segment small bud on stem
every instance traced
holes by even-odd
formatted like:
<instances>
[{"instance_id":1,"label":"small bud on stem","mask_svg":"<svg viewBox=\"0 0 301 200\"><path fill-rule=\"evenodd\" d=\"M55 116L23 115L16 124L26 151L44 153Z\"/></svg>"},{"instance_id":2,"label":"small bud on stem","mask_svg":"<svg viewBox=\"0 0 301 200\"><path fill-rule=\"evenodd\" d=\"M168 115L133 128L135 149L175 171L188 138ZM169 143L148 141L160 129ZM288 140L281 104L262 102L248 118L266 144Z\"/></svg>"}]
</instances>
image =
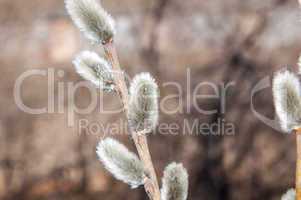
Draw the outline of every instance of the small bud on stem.
<instances>
[{"instance_id":1,"label":"small bud on stem","mask_svg":"<svg viewBox=\"0 0 301 200\"><path fill-rule=\"evenodd\" d=\"M85 79L93 83L97 88L101 88L105 91L110 91L114 90L115 86L114 82L112 69L109 63L105 60L97 55L96 53L88 51L83 51L77 56L73 62L75 66L77 72Z\"/></svg>"},{"instance_id":2,"label":"small bud on stem","mask_svg":"<svg viewBox=\"0 0 301 200\"><path fill-rule=\"evenodd\" d=\"M117 141L111 138L107 138L101 141L100 141L97 147L97 154L100 160L108 171L113 174L115 178L129 184L133 189L143 184L144 171L143 166L141 162L135 154L131 152L123 145Z\"/></svg>"},{"instance_id":3,"label":"small bud on stem","mask_svg":"<svg viewBox=\"0 0 301 200\"><path fill-rule=\"evenodd\" d=\"M188 195L188 175L186 170L183 166L182 164L171 163L165 168L164 173L162 180L161 199L164 200L186 200Z\"/></svg>"},{"instance_id":4,"label":"small bud on stem","mask_svg":"<svg viewBox=\"0 0 301 200\"><path fill-rule=\"evenodd\" d=\"M288 71L281 71L276 74L273 80L273 91L274 101L276 112L280 120L280 123L283 130L290 133L294 128L301 126L301 88L300 83L297 76L292 73Z\"/></svg>"},{"instance_id":5,"label":"small bud on stem","mask_svg":"<svg viewBox=\"0 0 301 200\"><path fill-rule=\"evenodd\" d=\"M66 8L74 23L84 34L90 40L95 43L106 43L112 40L112 39L115 34L115 26L114 21L110 15L103 9L101 5L94 0L65 0Z\"/></svg>"},{"instance_id":6,"label":"small bud on stem","mask_svg":"<svg viewBox=\"0 0 301 200\"><path fill-rule=\"evenodd\" d=\"M129 108L128 117L130 125L135 131L144 131L144 130L149 132L155 128L158 122L158 87L155 81L149 73L141 73L136 75L133 80L130 87L130 93Z\"/></svg>"},{"instance_id":7,"label":"small bud on stem","mask_svg":"<svg viewBox=\"0 0 301 200\"><path fill-rule=\"evenodd\" d=\"M283 196L282 194L281 200L296 200L296 193L294 189L289 189Z\"/></svg>"}]
</instances>

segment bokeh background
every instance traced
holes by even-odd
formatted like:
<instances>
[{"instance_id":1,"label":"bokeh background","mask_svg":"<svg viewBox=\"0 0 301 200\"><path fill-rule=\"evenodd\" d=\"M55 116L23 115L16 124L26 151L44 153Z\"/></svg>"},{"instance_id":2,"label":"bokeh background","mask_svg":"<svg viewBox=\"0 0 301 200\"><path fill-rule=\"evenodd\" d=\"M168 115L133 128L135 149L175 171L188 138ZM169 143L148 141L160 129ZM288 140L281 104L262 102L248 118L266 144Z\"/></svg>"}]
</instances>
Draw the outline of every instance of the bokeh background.
<instances>
[{"instance_id":1,"label":"bokeh background","mask_svg":"<svg viewBox=\"0 0 301 200\"><path fill-rule=\"evenodd\" d=\"M116 19L118 33L116 37L116 43L123 68L131 75L144 71L150 71L158 82L161 90L161 97L176 93L175 88L161 86L168 81L176 81L182 85L184 97L189 92L186 88L186 69L191 68L191 88L203 81L211 81L217 84L233 81L237 84L226 93L226 114L202 115L188 102L183 104L183 108L191 107L191 112L169 114L161 113L159 122L178 123L182 128L184 119L193 122L196 118L205 123L215 123L220 117L235 124L235 135L227 136L192 133L188 135L154 135L149 137L149 143L157 173L160 178L165 166L172 161L183 162L190 175L189 200L230 200L280 199L282 193L294 185L295 145L294 136L280 133L259 120L250 109L250 99L252 88L263 78L269 76L282 67L289 67L293 70L297 69L296 64L301 48L301 11L296 0L130 0L102 0L102 4ZM0 75L0 199L14 200L41 199L103 200L128 199L136 200L147 199L143 189L130 190L126 184L116 181L103 168L96 158L95 147L103 133L91 134L81 131L76 125L80 119L85 119L103 124L113 123L125 118L122 114L111 114L100 113L96 110L86 115L75 114L75 126L67 127L67 119L68 97L58 100L58 83L76 83L82 80L75 72L71 62L77 53L85 49L92 49L102 53L101 47L89 44L74 26L66 13L63 0L0 0ZM16 104L13 96L15 80L23 73L31 69L46 69L64 70L64 77L56 76L54 86L56 111L59 104L65 106L65 112L34 115L21 111ZM48 101L48 87L46 77L36 76L25 80L22 86L22 98L26 105L36 108L46 106ZM256 111L270 118L275 117L270 86L255 95L254 100ZM88 89L79 88L75 96L76 106L83 107L89 104L90 98ZM220 110L220 101L216 99L204 99L197 102L202 108ZM108 108L119 108L120 104L116 96L104 94L103 104ZM113 136L121 141L134 151L134 146L125 133ZM176 98L167 104L172 107L176 106L178 102ZM210 93L210 88L202 91Z\"/></svg>"}]
</instances>

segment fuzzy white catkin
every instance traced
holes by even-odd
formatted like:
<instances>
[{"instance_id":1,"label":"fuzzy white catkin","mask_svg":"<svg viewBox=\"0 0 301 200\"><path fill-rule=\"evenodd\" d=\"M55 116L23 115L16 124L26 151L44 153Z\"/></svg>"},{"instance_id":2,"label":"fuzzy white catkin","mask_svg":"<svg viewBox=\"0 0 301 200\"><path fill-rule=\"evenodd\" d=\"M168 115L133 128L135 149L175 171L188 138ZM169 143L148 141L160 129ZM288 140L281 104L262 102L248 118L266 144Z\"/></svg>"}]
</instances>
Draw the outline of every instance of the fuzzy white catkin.
<instances>
[{"instance_id":1,"label":"fuzzy white catkin","mask_svg":"<svg viewBox=\"0 0 301 200\"><path fill-rule=\"evenodd\" d=\"M289 189L283 196L282 194L281 200L295 200L296 198L296 194L295 189Z\"/></svg>"},{"instance_id":2,"label":"fuzzy white catkin","mask_svg":"<svg viewBox=\"0 0 301 200\"><path fill-rule=\"evenodd\" d=\"M287 71L281 71L276 74L273 80L273 92L275 108L277 114L280 120L280 123L283 130L290 133L293 129L298 128L301 124L301 90L300 83L297 76L292 73L286 70Z\"/></svg>"},{"instance_id":3,"label":"fuzzy white catkin","mask_svg":"<svg viewBox=\"0 0 301 200\"><path fill-rule=\"evenodd\" d=\"M96 0L65 0L66 8L73 21L78 28L84 33L84 35L94 43L105 43L111 40L115 34L115 24L112 18L102 7Z\"/></svg>"},{"instance_id":4,"label":"fuzzy white catkin","mask_svg":"<svg viewBox=\"0 0 301 200\"><path fill-rule=\"evenodd\" d=\"M107 138L101 141L100 141L97 147L97 154L100 160L104 166L115 178L128 184L133 188L137 188L139 186L143 184L144 170L142 163L135 154L131 152L122 144L115 140L111 138Z\"/></svg>"},{"instance_id":5,"label":"fuzzy white catkin","mask_svg":"<svg viewBox=\"0 0 301 200\"><path fill-rule=\"evenodd\" d=\"M115 88L112 69L109 63L105 60L97 55L96 53L88 51L84 51L77 55L73 62L77 72L78 73L85 79L93 83L97 88L101 88L105 91L111 91Z\"/></svg>"},{"instance_id":6,"label":"fuzzy white catkin","mask_svg":"<svg viewBox=\"0 0 301 200\"><path fill-rule=\"evenodd\" d=\"M144 131L149 132L155 128L158 122L158 100L159 94L158 87L155 81L152 76L148 73L141 73L136 75L131 83L129 91L130 93L129 106L128 117L130 126L133 130L138 131Z\"/></svg>"},{"instance_id":7,"label":"fuzzy white catkin","mask_svg":"<svg viewBox=\"0 0 301 200\"><path fill-rule=\"evenodd\" d=\"M173 162L173 163L170 164L165 168L164 173L162 180L161 197L162 200L185 200L187 199L188 191L188 174L186 170L183 166L182 164L177 164Z\"/></svg>"}]
</instances>

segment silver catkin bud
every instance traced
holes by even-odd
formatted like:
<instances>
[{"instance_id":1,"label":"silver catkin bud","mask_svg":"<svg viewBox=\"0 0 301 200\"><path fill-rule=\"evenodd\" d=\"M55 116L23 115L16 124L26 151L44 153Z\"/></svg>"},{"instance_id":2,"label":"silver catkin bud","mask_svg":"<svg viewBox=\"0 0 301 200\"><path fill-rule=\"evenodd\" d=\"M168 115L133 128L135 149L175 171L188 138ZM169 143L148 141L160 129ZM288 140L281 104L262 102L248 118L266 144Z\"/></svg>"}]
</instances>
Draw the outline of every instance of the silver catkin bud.
<instances>
[{"instance_id":1,"label":"silver catkin bud","mask_svg":"<svg viewBox=\"0 0 301 200\"><path fill-rule=\"evenodd\" d=\"M97 147L97 154L100 160L104 166L115 178L128 184L133 188L135 188L143 184L144 170L142 163L135 154L131 152L122 144L115 140L111 138L107 138L101 141L100 141Z\"/></svg>"},{"instance_id":2,"label":"silver catkin bud","mask_svg":"<svg viewBox=\"0 0 301 200\"><path fill-rule=\"evenodd\" d=\"M296 198L296 194L295 189L289 189L283 196L282 194L281 200L295 200Z\"/></svg>"},{"instance_id":3,"label":"silver catkin bud","mask_svg":"<svg viewBox=\"0 0 301 200\"><path fill-rule=\"evenodd\" d=\"M186 200L188 195L188 175L186 170L183 166L182 164L171 163L165 168L164 173L162 180L161 199L164 200Z\"/></svg>"},{"instance_id":4,"label":"silver catkin bud","mask_svg":"<svg viewBox=\"0 0 301 200\"><path fill-rule=\"evenodd\" d=\"M110 64L105 60L97 55L96 53L88 51L84 51L77 55L73 62L77 72L85 79L91 82L97 87L109 92L110 91L114 90L115 86L114 82L112 69Z\"/></svg>"},{"instance_id":5,"label":"silver catkin bud","mask_svg":"<svg viewBox=\"0 0 301 200\"><path fill-rule=\"evenodd\" d=\"M273 92L275 109L280 121L281 126L284 131L289 132L298 127L300 127L301 123L301 99L300 101L301 94L301 90L300 83L297 77L292 73L288 71L281 71L276 74L273 80Z\"/></svg>"},{"instance_id":6,"label":"silver catkin bud","mask_svg":"<svg viewBox=\"0 0 301 200\"><path fill-rule=\"evenodd\" d=\"M159 94L158 87L155 81L149 73L141 73L136 75L131 83L130 88L130 95L129 106L128 117L130 126L133 130L138 131L144 131L149 132L155 128L158 122L158 100Z\"/></svg>"},{"instance_id":7,"label":"silver catkin bud","mask_svg":"<svg viewBox=\"0 0 301 200\"><path fill-rule=\"evenodd\" d=\"M114 21L112 18L102 7L96 0L65 0L66 8L73 21L78 28L84 33L84 35L94 43L105 43L111 40L115 34L115 26Z\"/></svg>"}]
</instances>

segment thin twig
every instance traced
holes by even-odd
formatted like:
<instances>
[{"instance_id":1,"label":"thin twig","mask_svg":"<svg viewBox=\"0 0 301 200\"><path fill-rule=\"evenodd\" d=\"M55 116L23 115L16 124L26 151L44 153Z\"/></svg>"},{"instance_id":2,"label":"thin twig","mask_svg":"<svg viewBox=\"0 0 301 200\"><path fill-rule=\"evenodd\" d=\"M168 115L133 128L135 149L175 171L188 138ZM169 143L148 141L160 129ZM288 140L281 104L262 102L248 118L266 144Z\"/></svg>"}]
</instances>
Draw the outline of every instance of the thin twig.
<instances>
[{"instance_id":1,"label":"thin twig","mask_svg":"<svg viewBox=\"0 0 301 200\"><path fill-rule=\"evenodd\" d=\"M147 142L147 136L143 133L138 133L131 130L130 131L140 158L143 163L145 170L144 187L146 192L151 200L160 200L160 192L156 174L151 158ZM124 75L121 70L116 50L113 41L110 41L104 44L104 49L108 60L112 65L114 72L114 79L116 84L118 88L119 95L122 101L124 108L125 113L128 113L129 98L128 89L126 85Z\"/></svg>"},{"instance_id":2,"label":"thin twig","mask_svg":"<svg viewBox=\"0 0 301 200\"><path fill-rule=\"evenodd\" d=\"M296 198L297 200L301 200L301 128L300 128L296 130L295 129L296 139L297 153L296 170L296 181L295 179Z\"/></svg>"},{"instance_id":3,"label":"thin twig","mask_svg":"<svg viewBox=\"0 0 301 200\"><path fill-rule=\"evenodd\" d=\"M296 136L297 156L296 167L296 178L295 182L296 198L297 200L301 200L301 128L299 128L295 130ZM301 4L301 0L298 0L299 4L299 7Z\"/></svg>"}]
</instances>

